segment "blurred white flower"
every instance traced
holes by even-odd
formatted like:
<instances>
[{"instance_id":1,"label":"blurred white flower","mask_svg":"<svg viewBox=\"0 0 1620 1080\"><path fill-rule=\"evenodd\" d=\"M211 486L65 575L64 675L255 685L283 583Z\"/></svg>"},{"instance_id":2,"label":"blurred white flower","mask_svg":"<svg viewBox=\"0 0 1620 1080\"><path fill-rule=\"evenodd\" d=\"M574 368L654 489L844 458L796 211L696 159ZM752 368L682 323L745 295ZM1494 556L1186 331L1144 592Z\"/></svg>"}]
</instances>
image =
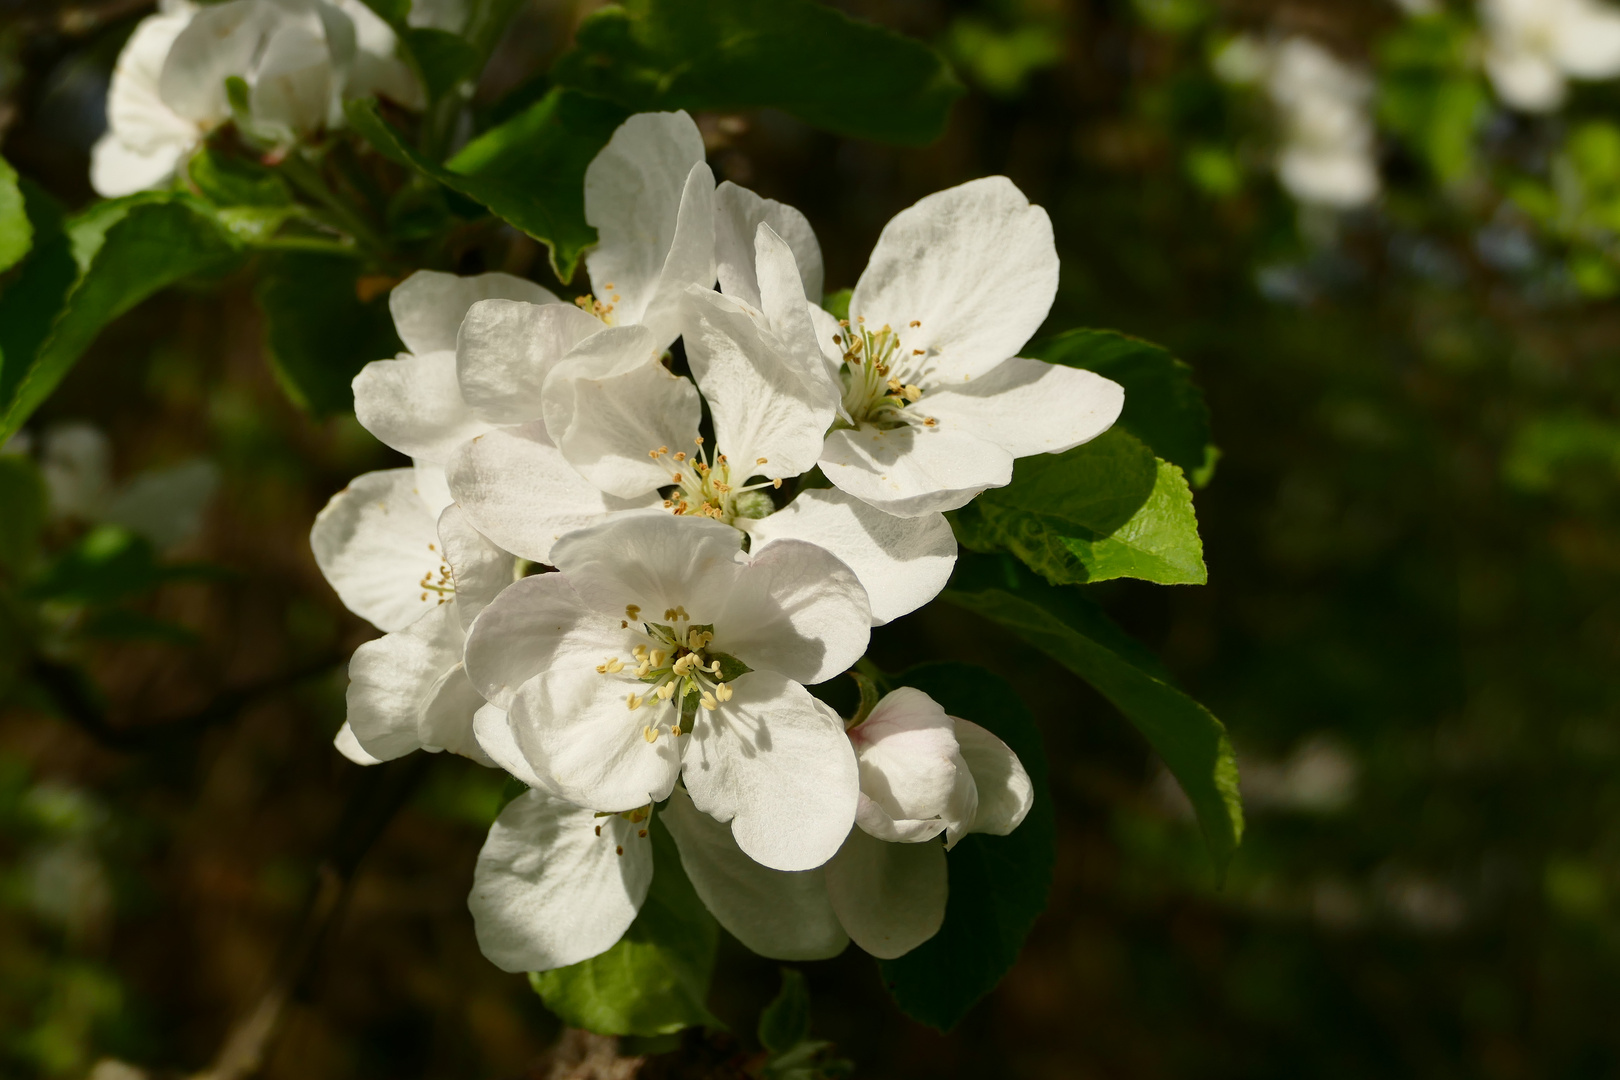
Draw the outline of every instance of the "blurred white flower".
<instances>
[{"instance_id":1,"label":"blurred white flower","mask_svg":"<svg viewBox=\"0 0 1620 1080\"><path fill-rule=\"evenodd\" d=\"M92 150L91 182L98 193L111 198L163 184L211 131L234 117L226 90L226 79L239 76L248 85L247 136L285 146L324 127L341 124L343 100L377 93L409 106L421 105L421 92L408 68L394 55L397 43L392 30L360 0L236 0L203 6L185 0L163 0L158 13L139 22L115 65L107 102L108 130Z\"/></svg>"},{"instance_id":2,"label":"blurred white flower","mask_svg":"<svg viewBox=\"0 0 1620 1080\"><path fill-rule=\"evenodd\" d=\"M1363 68L1347 63L1305 37L1291 37L1274 46L1265 85L1280 118L1281 142L1275 161L1280 183L1299 201L1335 209L1352 209L1372 201L1381 189L1376 162L1376 136L1369 112L1373 83Z\"/></svg>"},{"instance_id":3,"label":"blurred white flower","mask_svg":"<svg viewBox=\"0 0 1620 1080\"><path fill-rule=\"evenodd\" d=\"M1484 65L1499 95L1508 104L1526 112L1546 112L1557 108L1565 100L1568 78L1598 80L1620 75L1620 10L1598 0L1481 0L1481 14L1488 38Z\"/></svg>"}]
</instances>

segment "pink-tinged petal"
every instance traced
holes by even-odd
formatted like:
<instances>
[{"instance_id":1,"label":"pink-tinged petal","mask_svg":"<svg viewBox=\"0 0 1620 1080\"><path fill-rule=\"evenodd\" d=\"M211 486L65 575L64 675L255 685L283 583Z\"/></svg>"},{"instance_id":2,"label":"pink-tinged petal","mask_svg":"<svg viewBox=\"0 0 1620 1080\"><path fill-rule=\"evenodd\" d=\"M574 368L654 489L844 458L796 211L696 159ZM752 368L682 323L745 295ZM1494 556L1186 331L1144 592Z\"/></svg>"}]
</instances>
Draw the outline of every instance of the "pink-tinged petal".
<instances>
[{"instance_id":1,"label":"pink-tinged petal","mask_svg":"<svg viewBox=\"0 0 1620 1080\"><path fill-rule=\"evenodd\" d=\"M903 955L934 936L943 924L948 892L947 859L939 843L888 843L856 829L826 868L828 895L841 923L855 943L871 955L889 960Z\"/></svg>"}]
</instances>

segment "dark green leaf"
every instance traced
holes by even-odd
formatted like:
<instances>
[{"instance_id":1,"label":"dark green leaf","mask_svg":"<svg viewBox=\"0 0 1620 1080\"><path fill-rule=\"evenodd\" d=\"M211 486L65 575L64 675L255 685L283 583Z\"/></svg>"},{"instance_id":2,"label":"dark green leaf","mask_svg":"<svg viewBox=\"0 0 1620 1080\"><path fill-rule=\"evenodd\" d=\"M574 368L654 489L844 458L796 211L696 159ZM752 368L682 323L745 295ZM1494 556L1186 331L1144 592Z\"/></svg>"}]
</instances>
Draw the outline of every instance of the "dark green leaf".
<instances>
[{"instance_id":1,"label":"dark green leaf","mask_svg":"<svg viewBox=\"0 0 1620 1080\"><path fill-rule=\"evenodd\" d=\"M557 82L613 100L632 110L778 108L820 128L843 135L909 145L925 145L943 134L951 104L964 90L942 57L928 46L808 0L630 0L623 6L609 6L594 13L578 27L575 49L558 60L552 72Z\"/></svg>"},{"instance_id":2,"label":"dark green leaf","mask_svg":"<svg viewBox=\"0 0 1620 1080\"><path fill-rule=\"evenodd\" d=\"M4 380L10 391L0 423L0 441L14 434L57 385L106 324L158 290L195 274L224 267L242 251L236 237L215 217L207 203L190 195L170 192L151 192L98 204L66 225L67 245L79 272L52 324L35 352L17 374L24 355L7 347ZM50 286L59 280L60 263L52 259L44 269Z\"/></svg>"},{"instance_id":3,"label":"dark green leaf","mask_svg":"<svg viewBox=\"0 0 1620 1080\"><path fill-rule=\"evenodd\" d=\"M762 1046L773 1054L784 1054L809 1038L810 1028L810 997L803 975L795 969L781 968L782 985L778 995L762 1012L758 1026L758 1037Z\"/></svg>"},{"instance_id":4,"label":"dark green leaf","mask_svg":"<svg viewBox=\"0 0 1620 1080\"><path fill-rule=\"evenodd\" d=\"M84 623L81 632L84 637L105 640L146 641L181 646L192 646L202 640L197 632L180 624L121 608L110 608L97 612Z\"/></svg>"},{"instance_id":5,"label":"dark green leaf","mask_svg":"<svg viewBox=\"0 0 1620 1080\"><path fill-rule=\"evenodd\" d=\"M531 983L552 1012L568 1024L601 1034L649 1036L665 1034L696 1025L717 1023L705 1006L718 940L718 925L698 898L682 868L673 840L655 815L651 829L655 866L652 885L640 912L619 943L601 955L566 968L530 974Z\"/></svg>"},{"instance_id":6,"label":"dark green leaf","mask_svg":"<svg viewBox=\"0 0 1620 1080\"><path fill-rule=\"evenodd\" d=\"M1159 346L1112 331L1077 329L1031 344L1023 355L1061 365L1093 371L1125 387L1125 405L1117 424L1144 441L1156 455L1180 467L1198 489L1204 487L1212 477L1218 453L1212 441L1209 412L1190 367Z\"/></svg>"},{"instance_id":7,"label":"dark green leaf","mask_svg":"<svg viewBox=\"0 0 1620 1080\"><path fill-rule=\"evenodd\" d=\"M1236 761L1224 726L1205 708L1175 687L1161 665L1141 646L1128 638L1079 589L1051 587L1009 557L964 555L942 598L1010 629L1092 685L1138 728L1151 744L1191 801L1218 872L1222 874L1242 836L1243 822Z\"/></svg>"},{"instance_id":8,"label":"dark green leaf","mask_svg":"<svg viewBox=\"0 0 1620 1080\"><path fill-rule=\"evenodd\" d=\"M1377 113L1382 124L1411 147L1440 181L1456 180L1472 168L1477 130L1489 114L1490 97L1478 70L1476 33L1471 21L1453 14L1438 13L1424 17L1404 20L1380 42Z\"/></svg>"},{"instance_id":9,"label":"dark green leaf","mask_svg":"<svg viewBox=\"0 0 1620 1080\"><path fill-rule=\"evenodd\" d=\"M942 1030L952 1028L975 1002L993 988L1018 957L1030 928L1045 906L1055 862L1055 819L1047 778L1046 760L1039 729L1011 685L992 673L961 663L923 665L906 672L895 681L927 692L952 715L979 724L1000 738L1017 754L1034 785L1035 803L1025 821L1007 837L971 833L948 854L949 896L944 924L936 936L898 959L879 962L883 980L903 1010L916 1019Z\"/></svg>"},{"instance_id":10,"label":"dark green leaf","mask_svg":"<svg viewBox=\"0 0 1620 1080\"><path fill-rule=\"evenodd\" d=\"M405 25L412 7L412 0L361 0L365 5L386 22L395 27L399 27Z\"/></svg>"},{"instance_id":11,"label":"dark green leaf","mask_svg":"<svg viewBox=\"0 0 1620 1080\"><path fill-rule=\"evenodd\" d=\"M402 41L415 60L426 90L429 100L436 100L477 75L480 58L472 46L461 36L437 29L420 27L406 29Z\"/></svg>"},{"instance_id":12,"label":"dark green leaf","mask_svg":"<svg viewBox=\"0 0 1620 1080\"><path fill-rule=\"evenodd\" d=\"M319 416L347 411L353 408L352 379L366 363L395 356L404 348L396 335L384 295L363 303L358 294L362 265L346 256L296 252L266 256L255 295L265 319L267 346L274 369L285 391L298 405Z\"/></svg>"},{"instance_id":13,"label":"dark green leaf","mask_svg":"<svg viewBox=\"0 0 1620 1080\"><path fill-rule=\"evenodd\" d=\"M25 574L38 554L40 537L45 521L47 502L47 493L39 470L29 458L19 454L0 455L0 577L18 578Z\"/></svg>"},{"instance_id":14,"label":"dark green leaf","mask_svg":"<svg viewBox=\"0 0 1620 1080\"><path fill-rule=\"evenodd\" d=\"M532 237L551 246L552 267L563 282L571 279L582 252L596 241L595 231L584 220L583 181L585 169L629 113L615 105L570 91L552 90L537 104L472 141L442 167L421 156L378 114L375 101L353 101L346 106L352 126L388 158L418 171L479 204Z\"/></svg>"},{"instance_id":15,"label":"dark green leaf","mask_svg":"<svg viewBox=\"0 0 1620 1080\"><path fill-rule=\"evenodd\" d=\"M16 172L4 159L0 157L0 272L7 270L23 259L33 244L33 231Z\"/></svg>"},{"instance_id":16,"label":"dark green leaf","mask_svg":"<svg viewBox=\"0 0 1620 1080\"><path fill-rule=\"evenodd\" d=\"M1202 584L1207 578L1190 491L1179 468L1158 459L1130 433L1116 427L1089 443L1060 454L1019 458L1010 485L989 491L953 516L960 541L971 549L1011 551L1056 585L1132 577L1164 584Z\"/></svg>"},{"instance_id":17,"label":"dark green leaf","mask_svg":"<svg viewBox=\"0 0 1620 1080\"><path fill-rule=\"evenodd\" d=\"M40 188L25 180L20 184L33 237L33 247L0 296L0 417L44 340L79 273L59 204Z\"/></svg>"},{"instance_id":18,"label":"dark green leaf","mask_svg":"<svg viewBox=\"0 0 1620 1080\"><path fill-rule=\"evenodd\" d=\"M103 603L149 591L168 582L216 580L224 574L219 568L201 564L161 564L150 542L127 529L113 525L102 525L89 532L76 544L61 555L24 593L32 598L84 603Z\"/></svg>"},{"instance_id":19,"label":"dark green leaf","mask_svg":"<svg viewBox=\"0 0 1620 1080\"><path fill-rule=\"evenodd\" d=\"M205 198L222 207L283 207L293 203L292 194L284 179L274 171L252 161L220 153L214 147L205 144L187 163L187 176Z\"/></svg>"}]
</instances>

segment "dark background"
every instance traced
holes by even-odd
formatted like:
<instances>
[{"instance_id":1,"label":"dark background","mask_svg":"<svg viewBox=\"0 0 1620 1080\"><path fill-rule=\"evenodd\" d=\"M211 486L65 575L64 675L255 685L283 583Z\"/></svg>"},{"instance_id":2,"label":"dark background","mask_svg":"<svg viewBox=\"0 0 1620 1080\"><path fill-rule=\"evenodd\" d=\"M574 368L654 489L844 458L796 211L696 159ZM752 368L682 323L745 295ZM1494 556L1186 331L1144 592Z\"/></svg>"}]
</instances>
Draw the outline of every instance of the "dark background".
<instances>
[{"instance_id":1,"label":"dark background","mask_svg":"<svg viewBox=\"0 0 1620 1080\"><path fill-rule=\"evenodd\" d=\"M1182 799L1131 727L1088 688L1037 654L942 603L876 633L872 657L888 670L939 657L978 662L1010 677L1043 724L1058 809L1058 869L1049 907L1008 978L948 1036L905 1020L860 952L809 966L816 1030L869 1077L1602 1077L1620 1072L1620 908L1620 564L1617 310L1569 286L1559 243L1508 217L1491 174L1461 192L1428 180L1411 152L1386 144L1384 203L1335 220L1300 212L1255 163L1265 123L1210 76L1207 55L1224 32L1281 27L1314 34L1345 57L1367 59L1403 18L1394 3L1015 0L840 4L944 48L970 87L942 141L922 151L835 139L775 113L701 117L716 173L802 208L822 239L830 288L852 285L883 222L928 191L1001 172L1052 213L1064 265L1049 330L1107 326L1166 344L1196 369L1223 454L1211 486L1196 495L1211 583L1197 588L1114 583L1090 590L1229 726L1243 768L1249 833L1220 889ZM166 587L149 608L201 631L201 645L107 644L88 657L120 731L95 733L14 697L0 722L0 1074L77 1078L103 1055L187 1072L205 1066L293 949L318 869L418 767L424 772L355 874L352 897L302 984L264 1075L276 1078L528 1076L559 1031L524 982L481 958L464 904L474 858L501 794L499 778L446 754L375 780L329 748L342 714L342 659L372 631L342 609L313 566L306 533L316 510L355 473L399 463L348 417L312 422L286 401L264 361L248 275L156 298L110 327L32 425L89 419L112 437L117 476L204 453L223 471L204 534L183 552L233 570L226 581ZM33 18L57 5L0 4L0 151L71 206L87 202L86 154L100 127L106 74L140 7L77 35L48 32ZM525 12L485 81L491 101L565 48L577 10L542 2ZM716 978L714 1010L745 1040L777 973L730 942ZM1491 115L1483 136L1520 147L1517 168L1543 172L1560 124ZM1507 269L1479 241L1505 219L1534 258ZM178 728L145 726L207 710L224 690L265 685ZM1239 167L1234 183L1195 167L1212 147ZM1571 107L1600 111L1612 102L1595 87Z\"/></svg>"}]
</instances>

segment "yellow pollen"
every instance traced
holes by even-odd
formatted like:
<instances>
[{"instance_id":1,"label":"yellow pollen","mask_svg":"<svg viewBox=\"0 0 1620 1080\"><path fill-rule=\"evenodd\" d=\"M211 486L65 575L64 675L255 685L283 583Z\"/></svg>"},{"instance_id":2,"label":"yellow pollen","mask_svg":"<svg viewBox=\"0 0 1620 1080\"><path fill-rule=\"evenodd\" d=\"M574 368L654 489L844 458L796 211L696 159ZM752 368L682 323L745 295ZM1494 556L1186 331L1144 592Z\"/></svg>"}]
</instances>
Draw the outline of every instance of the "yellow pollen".
<instances>
[{"instance_id":1,"label":"yellow pollen","mask_svg":"<svg viewBox=\"0 0 1620 1080\"><path fill-rule=\"evenodd\" d=\"M632 691L627 698L627 706L630 711L636 711L643 703L643 699L639 697Z\"/></svg>"},{"instance_id":2,"label":"yellow pollen","mask_svg":"<svg viewBox=\"0 0 1620 1080\"><path fill-rule=\"evenodd\" d=\"M616 673L622 670L625 665L616 656L608 659L602 664L596 666L596 672L603 674Z\"/></svg>"},{"instance_id":3,"label":"yellow pollen","mask_svg":"<svg viewBox=\"0 0 1620 1080\"><path fill-rule=\"evenodd\" d=\"M919 320L913 320L908 324L912 328L917 328L921 325Z\"/></svg>"},{"instance_id":4,"label":"yellow pollen","mask_svg":"<svg viewBox=\"0 0 1620 1080\"><path fill-rule=\"evenodd\" d=\"M714 692L716 697L720 701L729 701L732 697L734 692L729 683L720 683L716 685Z\"/></svg>"},{"instance_id":5,"label":"yellow pollen","mask_svg":"<svg viewBox=\"0 0 1620 1080\"><path fill-rule=\"evenodd\" d=\"M656 728L649 726L645 726L643 730L643 736L646 742L650 744L655 743L658 737L659 733Z\"/></svg>"},{"instance_id":6,"label":"yellow pollen","mask_svg":"<svg viewBox=\"0 0 1620 1080\"><path fill-rule=\"evenodd\" d=\"M672 477L672 481L677 484L681 483L683 479L683 473L675 473Z\"/></svg>"},{"instance_id":7,"label":"yellow pollen","mask_svg":"<svg viewBox=\"0 0 1620 1080\"><path fill-rule=\"evenodd\" d=\"M639 619L640 606L633 604L628 604L625 609L627 617L634 622Z\"/></svg>"},{"instance_id":8,"label":"yellow pollen","mask_svg":"<svg viewBox=\"0 0 1620 1080\"><path fill-rule=\"evenodd\" d=\"M683 451L678 451L673 455L673 459L677 462L682 462L686 460L687 454Z\"/></svg>"},{"instance_id":9,"label":"yellow pollen","mask_svg":"<svg viewBox=\"0 0 1620 1080\"><path fill-rule=\"evenodd\" d=\"M902 393L906 400L913 403L920 399L922 392L920 388L913 384L908 384L903 387Z\"/></svg>"},{"instance_id":10,"label":"yellow pollen","mask_svg":"<svg viewBox=\"0 0 1620 1080\"><path fill-rule=\"evenodd\" d=\"M938 423L937 418L929 417L923 421L925 427L936 427Z\"/></svg>"},{"instance_id":11,"label":"yellow pollen","mask_svg":"<svg viewBox=\"0 0 1620 1080\"><path fill-rule=\"evenodd\" d=\"M645 658L647 651L647 646L638 644L632 650L633 655L638 659Z\"/></svg>"},{"instance_id":12,"label":"yellow pollen","mask_svg":"<svg viewBox=\"0 0 1620 1080\"><path fill-rule=\"evenodd\" d=\"M704 444L704 437L700 435L697 435L694 440L695 444L700 446Z\"/></svg>"},{"instance_id":13,"label":"yellow pollen","mask_svg":"<svg viewBox=\"0 0 1620 1080\"><path fill-rule=\"evenodd\" d=\"M780 489L783 485L784 479L778 478L773 481L773 488Z\"/></svg>"},{"instance_id":14,"label":"yellow pollen","mask_svg":"<svg viewBox=\"0 0 1620 1080\"><path fill-rule=\"evenodd\" d=\"M925 350L921 349L912 349L912 355L916 356L925 355Z\"/></svg>"},{"instance_id":15,"label":"yellow pollen","mask_svg":"<svg viewBox=\"0 0 1620 1080\"><path fill-rule=\"evenodd\" d=\"M615 283L609 282L603 284L603 288L605 291L612 290L616 287ZM913 325L917 325L915 322Z\"/></svg>"},{"instance_id":16,"label":"yellow pollen","mask_svg":"<svg viewBox=\"0 0 1620 1080\"><path fill-rule=\"evenodd\" d=\"M765 457L760 457L756 459L755 464L759 465L763 465L768 463L768 459Z\"/></svg>"},{"instance_id":17,"label":"yellow pollen","mask_svg":"<svg viewBox=\"0 0 1620 1080\"><path fill-rule=\"evenodd\" d=\"M700 704L706 711L713 711L718 707L714 696L712 693L705 691L700 698Z\"/></svg>"},{"instance_id":18,"label":"yellow pollen","mask_svg":"<svg viewBox=\"0 0 1620 1080\"><path fill-rule=\"evenodd\" d=\"M864 316L857 316L856 321L859 324L864 324L866 320L865 320Z\"/></svg>"}]
</instances>

